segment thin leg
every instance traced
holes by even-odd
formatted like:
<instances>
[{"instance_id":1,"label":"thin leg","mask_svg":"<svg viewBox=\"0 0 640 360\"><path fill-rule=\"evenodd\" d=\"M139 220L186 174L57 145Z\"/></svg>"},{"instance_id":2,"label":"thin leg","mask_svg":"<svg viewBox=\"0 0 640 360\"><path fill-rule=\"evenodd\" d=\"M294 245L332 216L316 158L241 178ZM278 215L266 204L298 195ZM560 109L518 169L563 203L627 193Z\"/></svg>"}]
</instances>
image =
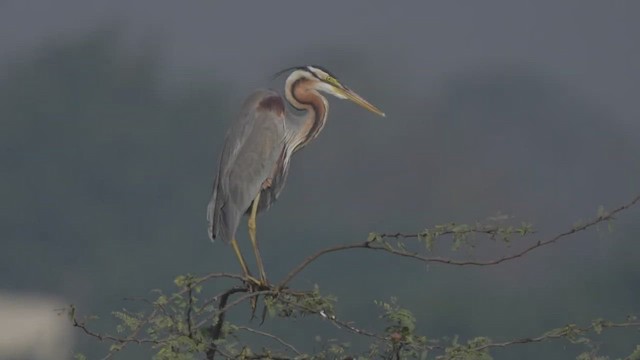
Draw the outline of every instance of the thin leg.
<instances>
[{"instance_id":1,"label":"thin leg","mask_svg":"<svg viewBox=\"0 0 640 360\"><path fill-rule=\"evenodd\" d=\"M242 268L248 286L250 291L252 292L256 291L256 286L259 286L261 283L251 275L247 266L244 258L242 254L235 238L231 242L231 244ZM253 318L257 305L258 298L253 296L250 300L252 314L252 318Z\"/></svg>"},{"instance_id":2,"label":"thin leg","mask_svg":"<svg viewBox=\"0 0 640 360\"><path fill-rule=\"evenodd\" d=\"M241 252L237 242L235 238L231 241L231 244L233 248L239 262L241 266L245 277L249 280L256 283L260 283L254 278L253 278L249 270L245 260Z\"/></svg>"},{"instance_id":3,"label":"thin leg","mask_svg":"<svg viewBox=\"0 0 640 360\"><path fill-rule=\"evenodd\" d=\"M250 216L248 222L249 233L255 255L260 275L260 280L263 285L267 285L267 279L258 245L256 235L256 218L258 206L260 198L260 191L253 202Z\"/></svg>"}]
</instances>

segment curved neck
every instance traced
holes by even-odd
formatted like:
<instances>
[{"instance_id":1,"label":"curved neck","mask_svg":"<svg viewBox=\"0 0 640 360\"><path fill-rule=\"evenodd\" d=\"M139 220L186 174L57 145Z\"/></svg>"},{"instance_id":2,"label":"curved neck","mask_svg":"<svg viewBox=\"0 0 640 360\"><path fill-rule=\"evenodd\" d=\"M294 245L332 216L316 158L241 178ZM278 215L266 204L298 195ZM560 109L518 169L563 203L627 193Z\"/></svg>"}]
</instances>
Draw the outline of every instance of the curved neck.
<instances>
[{"instance_id":1,"label":"curved neck","mask_svg":"<svg viewBox=\"0 0 640 360\"><path fill-rule=\"evenodd\" d=\"M306 114L303 117L303 123L295 135L297 144L293 150L296 151L307 145L311 141L317 137L322 130L326 122L328 107L328 102L317 90L313 88L314 81L306 78L299 78L289 77L286 82L285 89L285 97L290 104L295 108L299 110L306 110Z\"/></svg>"}]
</instances>

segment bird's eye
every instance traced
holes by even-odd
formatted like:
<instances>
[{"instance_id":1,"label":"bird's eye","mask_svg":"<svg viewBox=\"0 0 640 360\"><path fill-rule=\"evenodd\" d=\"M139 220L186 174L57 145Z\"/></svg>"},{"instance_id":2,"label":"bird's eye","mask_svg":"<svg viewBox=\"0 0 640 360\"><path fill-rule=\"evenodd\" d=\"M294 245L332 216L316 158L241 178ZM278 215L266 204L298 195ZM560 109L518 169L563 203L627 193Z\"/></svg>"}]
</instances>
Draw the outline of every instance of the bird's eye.
<instances>
[{"instance_id":1,"label":"bird's eye","mask_svg":"<svg viewBox=\"0 0 640 360\"><path fill-rule=\"evenodd\" d=\"M324 80L329 83L335 85L337 85L337 80L334 78L330 76L327 76Z\"/></svg>"}]
</instances>

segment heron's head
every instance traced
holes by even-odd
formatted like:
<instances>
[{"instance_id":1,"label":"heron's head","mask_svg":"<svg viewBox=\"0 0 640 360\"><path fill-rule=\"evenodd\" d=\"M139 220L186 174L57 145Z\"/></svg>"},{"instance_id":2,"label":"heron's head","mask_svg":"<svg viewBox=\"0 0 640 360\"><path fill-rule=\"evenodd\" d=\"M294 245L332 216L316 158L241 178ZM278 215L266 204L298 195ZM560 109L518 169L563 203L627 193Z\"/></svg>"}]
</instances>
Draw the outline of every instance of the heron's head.
<instances>
[{"instance_id":1,"label":"heron's head","mask_svg":"<svg viewBox=\"0 0 640 360\"><path fill-rule=\"evenodd\" d=\"M341 99L347 99L355 103L372 112L384 117L386 114L353 91L341 83L338 78L327 70L317 65L308 65L306 66L292 68L281 71L278 75L288 71L293 70L287 79L287 88L293 85L297 80L304 79L310 84L310 88L330 94Z\"/></svg>"}]
</instances>

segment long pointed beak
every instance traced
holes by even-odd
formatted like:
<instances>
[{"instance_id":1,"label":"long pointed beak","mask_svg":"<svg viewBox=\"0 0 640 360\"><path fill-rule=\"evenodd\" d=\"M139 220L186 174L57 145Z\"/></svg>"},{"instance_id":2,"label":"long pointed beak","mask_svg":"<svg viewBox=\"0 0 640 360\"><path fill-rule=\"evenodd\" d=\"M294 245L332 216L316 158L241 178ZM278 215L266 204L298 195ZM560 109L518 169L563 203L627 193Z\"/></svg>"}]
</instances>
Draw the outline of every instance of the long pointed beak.
<instances>
[{"instance_id":1,"label":"long pointed beak","mask_svg":"<svg viewBox=\"0 0 640 360\"><path fill-rule=\"evenodd\" d=\"M340 89L345 97L355 103L366 109L383 117L386 117L385 113L353 91L347 88L343 88L345 89Z\"/></svg>"}]
</instances>

